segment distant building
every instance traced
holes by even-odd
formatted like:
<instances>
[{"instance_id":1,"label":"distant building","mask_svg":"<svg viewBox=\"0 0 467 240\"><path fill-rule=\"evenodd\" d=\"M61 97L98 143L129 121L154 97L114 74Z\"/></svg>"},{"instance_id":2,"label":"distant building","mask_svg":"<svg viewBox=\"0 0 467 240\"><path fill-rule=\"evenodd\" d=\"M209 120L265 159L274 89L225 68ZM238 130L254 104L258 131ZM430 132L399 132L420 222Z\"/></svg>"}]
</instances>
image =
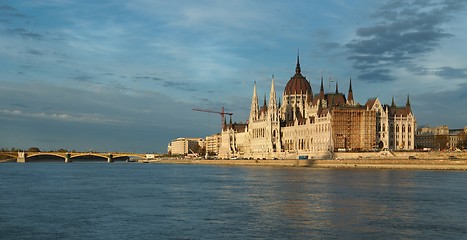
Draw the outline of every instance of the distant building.
<instances>
[{"instance_id":1,"label":"distant building","mask_svg":"<svg viewBox=\"0 0 467 240\"><path fill-rule=\"evenodd\" d=\"M220 146L221 146L221 134L219 133L208 136L205 139L206 153L209 155L218 155Z\"/></svg>"},{"instance_id":2,"label":"distant building","mask_svg":"<svg viewBox=\"0 0 467 240\"><path fill-rule=\"evenodd\" d=\"M248 124L225 124L221 136L222 143L219 152L221 158L237 157L250 158L323 158L332 157L335 151L369 151L381 149L406 150L414 149L416 122L408 96L405 106L398 107L393 100L391 105L382 105L377 97L369 99L365 105L358 104L354 99L351 79L347 96L339 91L337 82L335 91L325 93L322 78L319 93L314 95L309 82L301 73L299 58L297 55L297 63L294 76L287 82L282 98L282 103L277 101L273 77L268 102L266 96L261 107L259 103L256 90L256 84L254 85Z\"/></svg>"},{"instance_id":3,"label":"distant building","mask_svg":"<svg viewBox=\"0 0 467 240\"><path fill-rule=\"evenodd\" d=\"M198 153L200 149L204 147L204 139L200 138L177 138L169 143L168 148L168 153L175 155L185 155L189 154Z\"/></svg>"},{"instance_id":4,"label":"distant building","mask_svg":"<svg viewBox=\"0 0 467 240\"><path fill-rule=\"evenodd\" d=\"M447 125L433 127L432 128L428 127L422 127L417 129L415 137L416 143L416 148L421 149L437 149L437 150L449 148L449 129Z\"/></svg>"},{"instance_id":5,"label":"distant building","mask_svg":"<svg viewBox=\"0 0 467 240\"><path fill-rule=\"evenodd\" d=\"M422 127L417 129L415 137L416 141L416 148L420 149L427 148L434 149L438 150L449 149L465 148L465 137L467 133L467 126L462 129L449 129L447 125L441 125L443 126L431 127Z\"/></svg>"}]
</instances>

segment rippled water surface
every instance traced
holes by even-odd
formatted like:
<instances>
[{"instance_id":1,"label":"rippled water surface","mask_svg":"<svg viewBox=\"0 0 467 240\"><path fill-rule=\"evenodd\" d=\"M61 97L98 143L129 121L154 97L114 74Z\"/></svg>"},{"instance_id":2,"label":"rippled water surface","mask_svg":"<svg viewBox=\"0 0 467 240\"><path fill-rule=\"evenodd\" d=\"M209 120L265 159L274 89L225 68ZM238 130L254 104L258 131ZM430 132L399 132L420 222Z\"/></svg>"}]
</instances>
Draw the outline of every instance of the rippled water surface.
<instances>
[{"instance_id":1,"label":"rippled water surface","mask_svg":"<svg viewBox=\"0 0 467 240\"><path fill-rule=\"evenodd\" d=\"M0 239L219 239L417 239L467 239L467 173L450 171L350 170L295 168L237 167L198 165L143 164L126 163L16 163L0 164Z\"/></svg>"}]
</instances>

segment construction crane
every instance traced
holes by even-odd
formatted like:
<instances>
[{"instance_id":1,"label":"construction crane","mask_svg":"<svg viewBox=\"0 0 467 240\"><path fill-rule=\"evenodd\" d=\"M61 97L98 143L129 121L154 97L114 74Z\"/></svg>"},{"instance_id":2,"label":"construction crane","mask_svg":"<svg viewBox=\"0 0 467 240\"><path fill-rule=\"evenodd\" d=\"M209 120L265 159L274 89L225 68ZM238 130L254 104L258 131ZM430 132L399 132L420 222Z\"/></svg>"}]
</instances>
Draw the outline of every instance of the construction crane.
<instances>
[{"instance_id":1,"label":"construction crane","mask_svg":"<svg viewBox=\"0 0 467 240\"><path fill-rule=\"evenodd\" d=\"M221 116L221 124L222 128L224 127L225 119L225 115L229 115L230 117L230 121L231 121L233 113L224 111L224 107L222 107L221 112L217 111L202 109L193 108L192 110L195 111L197 111L211 113L220 114Z\"/></svg>"}]
</instances>

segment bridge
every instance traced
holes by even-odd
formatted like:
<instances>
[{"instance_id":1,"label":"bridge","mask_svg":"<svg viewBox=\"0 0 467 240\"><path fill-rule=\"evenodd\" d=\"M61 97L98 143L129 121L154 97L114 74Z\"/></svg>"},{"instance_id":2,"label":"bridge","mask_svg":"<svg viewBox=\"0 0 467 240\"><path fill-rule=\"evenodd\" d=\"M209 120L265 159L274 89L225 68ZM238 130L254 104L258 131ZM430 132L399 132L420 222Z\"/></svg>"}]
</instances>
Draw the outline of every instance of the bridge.
<instances>
[{"instance_id":1,"label":"bridge","mask_svg":"<svg viewBox=\"0 0 467 240\"><path fill-rule=\"evenodd\" d=\"M12 158L16 158L18 162L28 162L28 160L32 160L33 157L46 156L52 156L62 158L64 159L64 162L72 162L73 159L80 157L96 157L105 159L108 162L113 162L115 158L128 157L135 157L145 159L152 157L156 157L160 155L154 154L150 154L128 153L109 153L87 152L1 152L0 155L8 156Z\"/></svg>"}]
</instances>

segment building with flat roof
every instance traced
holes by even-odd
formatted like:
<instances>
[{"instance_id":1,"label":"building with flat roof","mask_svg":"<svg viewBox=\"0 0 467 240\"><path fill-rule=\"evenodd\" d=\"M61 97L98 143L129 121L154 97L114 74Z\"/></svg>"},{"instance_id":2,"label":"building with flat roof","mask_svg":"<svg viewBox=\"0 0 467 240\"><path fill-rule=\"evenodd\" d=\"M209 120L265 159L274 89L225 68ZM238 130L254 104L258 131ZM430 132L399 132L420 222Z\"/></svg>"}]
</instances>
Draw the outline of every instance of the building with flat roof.
<instances>
[{"instance_id":1,"label":"building with flat roof","mask_svg":"<svg viewBox=\"0 0 467 240\"><path fill-rule=\"evenodd\" d=\"M415 137L417 149L430 149L439 150L452 149L450 150L458 149L462 149L466 147L466 142L467 126L462 129L449 129L447 125L440 125L442 126L430 127L422 127L417 129Z\"/></svg>"},{"instance_id":2,"label":"building with flat roof","mask_svg":"<svg viewBox=\"0 0 467 240\"><path fill-rule=\"evenodd\" d=\"M200 149L204 147L204 139L202 138L177 138L169 143L168 148L168 153L174 155L184 155L198 153Z\"/></svg>"},{"instance_id":3,"label":"building with flat roof","mask_svg":"<svg viewBox=\"0 0 467 240\"><path fill-rule=\"evenodd\" d=\"M205 137L206 154L209 155L218 155L220 146L221 146L221 134L219 133Z\"/></svg>"}]
</instances>

